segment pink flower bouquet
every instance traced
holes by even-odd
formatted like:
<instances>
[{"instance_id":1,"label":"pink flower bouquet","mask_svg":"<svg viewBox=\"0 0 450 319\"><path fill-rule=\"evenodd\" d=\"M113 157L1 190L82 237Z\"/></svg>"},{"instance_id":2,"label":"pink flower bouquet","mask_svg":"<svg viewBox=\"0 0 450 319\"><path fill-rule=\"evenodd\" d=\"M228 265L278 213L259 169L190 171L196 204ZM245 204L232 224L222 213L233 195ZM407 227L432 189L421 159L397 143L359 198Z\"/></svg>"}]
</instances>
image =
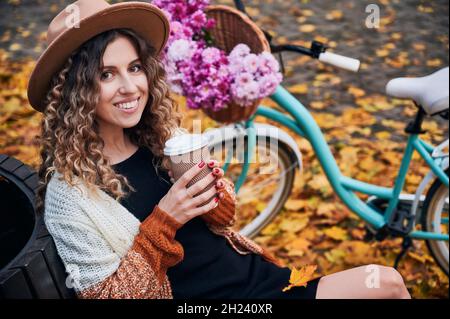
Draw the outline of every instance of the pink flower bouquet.
<instances>
[{"instance_id":1,"label":"pink flower bouquet","mask_svg":"<svg viewBox=\"0 0 450 319\"><path fill-rule=\"evenodd\" d=\"M175 93L185 96L187 100L187 106L192 109L202 109L208 113L221 111L231 104L236 104L243 108L249 107L258 101L274 93L275 89L282 80L278 62L269 52L265 51L259 54L252 53L250 47L244 43L237 44L228 54L215 46L215 42L210 32L216 26L216 20L207 17L205 10L209 4L209 0L154 0L153 4L164 10L171 24L171 32L168 43L163 53L163 62L166 67L168 84Z\"/></svg>"}]
</instances>

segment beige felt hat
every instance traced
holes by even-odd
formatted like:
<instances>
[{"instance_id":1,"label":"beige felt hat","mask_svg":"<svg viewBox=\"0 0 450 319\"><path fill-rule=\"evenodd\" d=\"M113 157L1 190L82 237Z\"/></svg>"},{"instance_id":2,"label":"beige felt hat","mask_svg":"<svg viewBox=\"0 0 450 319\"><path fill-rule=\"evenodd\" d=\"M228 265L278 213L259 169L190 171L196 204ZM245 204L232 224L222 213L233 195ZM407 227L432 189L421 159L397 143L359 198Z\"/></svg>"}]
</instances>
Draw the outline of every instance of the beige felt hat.
<instances>
[{"instance_id":1,"label":"beige felt hat","mask_svg":"<svg viewBox=\"0 0 450 319\"><path fill-rule=\"evenodd\" d=\"M73 51L74 51L89 39L105 31L118 28L128 28L133 30L151 44L156 50L158 56L168 41L170 30L169 22L162 10L151 4L136 1L119 3L111 5L103 0L79 0L66 7L50 23L47 33L47 47L38 60L29 80L27 92L29 101L32 107L42 113L45 107L44 103L53 75L60 71Z\"/></svg>"}]
</instances>

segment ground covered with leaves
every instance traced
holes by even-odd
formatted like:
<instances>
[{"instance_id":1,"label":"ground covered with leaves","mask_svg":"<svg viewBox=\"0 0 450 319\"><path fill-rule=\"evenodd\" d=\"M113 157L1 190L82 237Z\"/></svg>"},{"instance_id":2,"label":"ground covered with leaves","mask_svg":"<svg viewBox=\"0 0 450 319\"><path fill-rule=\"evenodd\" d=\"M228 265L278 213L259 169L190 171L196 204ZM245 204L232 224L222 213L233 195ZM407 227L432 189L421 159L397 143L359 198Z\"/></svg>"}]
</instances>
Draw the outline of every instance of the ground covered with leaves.
<instances>
[{"instance_id":1,"label":"ground covered with leaves","mask_svg":"<svg viewBox=\"0 0 450 319\"><path fill-rule=\"evenodd\" d=\"M448 1L370 1L380 6L381 22L379 29L367 29L364 25L366 1L347 0L245 1L256 22L274 35L277 43L294 43L306 45L314 39L323 41L338 53L359 58L362 62L361 73L355 74L323 65L306 57L290 54L284 55L286 71L283 85L306 105L323 131L340 168L345 175L380 186L392 187L406 143L404 128L417 111L412 102L389 98L384 93L384 87L389 79L402 76L424 76L448 64ZM280 214L254 240L270 250L287 266L300 268L305 265L317 265L315 275L322 275L370 263L392 265L400 249L401 239L389 239L379 242L365 240L366 231L362 220L348 209L333 192L308 141L288 131L296 140L304 158L304 170L297 174L291 196ZM46 23L70 1L38 1L33 5L26 1L10 0L0 2L0 153L15 157L36 169L39 164L39 146L34 138L38 133L41 116L28 105L26 94L27 80L37 57L44 46ZM413 298L448 298L448 279L431 257L423 241L414 241L414 246L401 262L399 269ZM427 118L424 127L428 132L421 137L430 143L437 144L448 138L448 123L438 118ZM420 158L415 155L406 181L405 192L413 193L428 170ZM220 125L197 111L188 110L183 104L185 114L183 125L191 130L193 120L200 119L204 129ZM272 101L264 100L263 105L276 107ZM213 2L228 4L232 1L219 0ZM256 119L261 122L276 124L261 118Z\"/></svg>"}]
</instances>

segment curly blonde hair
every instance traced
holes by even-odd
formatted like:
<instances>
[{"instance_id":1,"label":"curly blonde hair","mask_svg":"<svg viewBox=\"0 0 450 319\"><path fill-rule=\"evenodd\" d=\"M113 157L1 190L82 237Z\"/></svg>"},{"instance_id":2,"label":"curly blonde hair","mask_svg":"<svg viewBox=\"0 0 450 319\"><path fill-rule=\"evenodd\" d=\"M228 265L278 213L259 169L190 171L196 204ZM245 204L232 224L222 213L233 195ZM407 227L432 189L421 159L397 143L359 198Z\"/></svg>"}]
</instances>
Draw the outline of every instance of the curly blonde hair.
<instances>
[{"instance_id":1,"label":"curly blonde hair","mask_svg":"<svg viewBox=\"0 0 450 319\"><path fill-rule=\"evenodd\" d=\"M37 192L36 207L38 213L43 213L46 187L55 170L62 175L64 180L73 186L75 177L81 179L94 194L97 187L109 193L118 201L127 195L124 185L130 190L135 191L125 176L115 173L103 155L104 140L100 137L95 111L100 95L99 81L103 54L108 44L120 36L126 36L134 45L148 79L149 91L149 98L139 123L131 128L125 128L124 132L133 144L149 148L156 159L155 167L168 170L168 162L163 153L164 144L177 130L186 131L180 128L181 116L177 103L171 96L166 80L166 72L159 58L155 56L155 49L133 31L128 29L115 29L102 33L87 41L71 55L62 70L53 77L45 102L46 106L41 124L41 131L39 136L41 163L38 171L39 185Z\"/></svg>"}]
</instances>

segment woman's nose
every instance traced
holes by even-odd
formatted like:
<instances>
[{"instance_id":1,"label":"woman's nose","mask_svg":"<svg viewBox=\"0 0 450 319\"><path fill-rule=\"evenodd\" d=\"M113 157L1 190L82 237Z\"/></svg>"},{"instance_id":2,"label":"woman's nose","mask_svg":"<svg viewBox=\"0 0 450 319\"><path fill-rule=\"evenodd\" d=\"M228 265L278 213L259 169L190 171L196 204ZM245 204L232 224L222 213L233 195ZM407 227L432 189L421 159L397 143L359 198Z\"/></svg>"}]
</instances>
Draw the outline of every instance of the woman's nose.
<instances>
[{"instance_id":1,"label":"woman's nose","mask_svg":"<svg viewBox=\"0 0 450 319\"><path fill-rule=\"evenodd\" d=\"M124 76L123 78L122 76L122 81L121 86L119 90L120 93L133 93L137 91L137 86L129 76Z\"/></svg>"}]
</instances>

